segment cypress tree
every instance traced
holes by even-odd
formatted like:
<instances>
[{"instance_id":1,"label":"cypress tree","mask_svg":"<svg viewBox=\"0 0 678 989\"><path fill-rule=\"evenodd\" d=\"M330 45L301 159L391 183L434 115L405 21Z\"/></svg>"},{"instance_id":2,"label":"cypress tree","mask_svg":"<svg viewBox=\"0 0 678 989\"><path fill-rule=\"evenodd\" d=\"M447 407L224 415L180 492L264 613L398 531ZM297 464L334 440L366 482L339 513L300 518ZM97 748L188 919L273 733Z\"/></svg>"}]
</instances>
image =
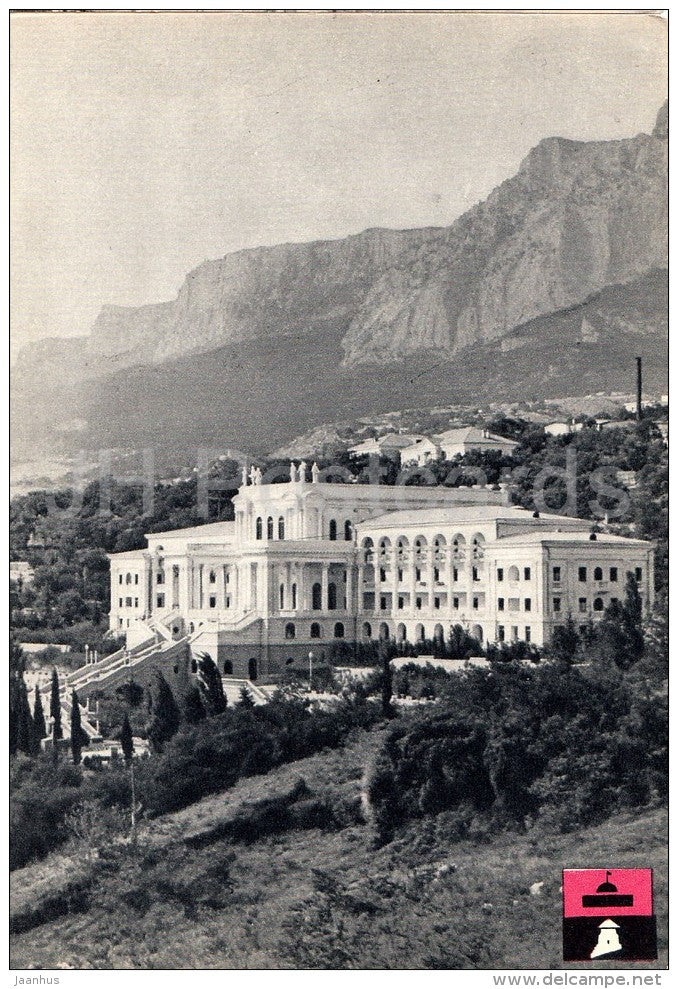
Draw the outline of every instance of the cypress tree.
<instances>
[{"instance_id":1,"label":"cypress tree","mask_svg":"<svg viewBox=\"0 0 678 989\"><path fill-rule=\"evenodd\" d=\"M240 691L240 697L236 705L241 708L254 708L254 701L250 692L247 687L243 686Z\"/></svg>"},{"instance_id":2,"label":"cypress tree","mask_svg":"<svg viewBox=\"0 0 678 989\"><path fill-rule=\"evenodd\" d=\"M180 726L181 718L180 712L173 695L172 690L162 674L158 671L156 677L155 690L152 696L152 708L151 717L148 727L148 737L154 750L162 753L165 744L176 732Z\"/></svg>"},{"instance_id":3,"label":"cypress tree","mask_svg":"<svg viewBox=\"0 0 678 989\"><path fill-rule=\"evenodd\" d=\"M61 721L61 706L59 690L59 682L56 668L53 667L51 683L50 710L50 716L52 720L52 737L55 743L59 740L63 738L63 731Z\"/></svg>"},{"instance_id":4,"label":"cypress tree","mask_svg":"<svg viewBox=\"0 0 678 989\"><path fill-rule=\"evenodd\" d=\"M34 732L38 750L39 750L41 740L46 737L47 732L40 690L36 683L35 690L35 694L33 714Z\"/></svg>"},{"instance_id":5,"label":"cypress tree","mask_svg":"<svg viewBox=\"0 0 678 989\"><path fill-rule=\"evenodd\" d=\"M206 718L207 714L203 700L203 695L197 684L190 684L183 697L182 708L183 717L188 724L196 724Z\"/></svg>"},{"instance_id":6,"label":"cypress tree","mask_svg":"<svg viewBox=\"0 0 678 989\"><path fill-rule=\"evenodd\" d=\"M393 687L393 679L391 663L391 659L388 646L384 640L379 640L379 651L382 668L382 712L385 717L389 718L393 716L394 712L392 701Z\"/></svg>"},{"instance_id":7,"label":"cypress tree","mask_svg":"<svg viewBox=\"0 0 678 989\"><path fill-rule=\"evenodd\" d=\"M21 686L25 664L23 653L18 643L11 637L10 642L10 653L9 672L10 676L9 689L9 745L11 754L16 753L18 746L18 735L21 716Z\"/></svg>"},{"instance_id":8,"label":"cypress tree","mask_svg":"<svg viewBox=\"0 0 678 989\"><path fill-rule=\"evenodd\" d=\"M17 750L30 755L35 753L35 732L32 715L31 715L26 686L22 676L19 684L18 701L17 740Z\"/></svg>"},{"instance_id":9,"label":"cypress tree","mask_svg":"<svg viewBox=\"0 0 678 989\"><path fill-rule=\"evenodd\" d=\"M81 762L83 746L88 744L88 737L82 728L80 708L77 693L73 690L72 695L71 728L71 748L74 765L78 765Z\"/></svg>"},{"instance_id":10,"label":"cypress tree","mask_svg":"<svg viewBox=\"0 0 678 989\"><path fill-rule=\"evenodd\" d=\"M203 698L208 716L219 714L226 710L227 702L224 694L222 680L216 665L209 655L203 655L198 660L199 681L203 692Z\"/></svg>"},{"instance_id":11,"label":"cypress tree","mask_svg":"<svg viewBox=\"0 0 678 989\"><path fill-rule=\"evenodd\" d=\"M123 753L126 762L130 763L133 757L134 749L133 736L127 713L125 713L120 734L120 740Z\"/></svg>"}]
</instances>

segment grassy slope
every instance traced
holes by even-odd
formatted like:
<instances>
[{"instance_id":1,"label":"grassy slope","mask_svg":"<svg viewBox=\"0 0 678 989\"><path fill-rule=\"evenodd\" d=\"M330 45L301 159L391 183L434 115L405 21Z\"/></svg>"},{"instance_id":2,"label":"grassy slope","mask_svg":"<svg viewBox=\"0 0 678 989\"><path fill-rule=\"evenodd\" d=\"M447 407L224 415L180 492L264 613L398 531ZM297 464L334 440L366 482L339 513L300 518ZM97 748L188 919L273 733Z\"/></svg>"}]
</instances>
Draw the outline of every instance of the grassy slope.
<instances>
[{"instance_id":1,"label":"grassy slope","mask_svg":"<svg viewBox=\"0 0 678 989\"><path fill-rule=\"evenodd\" d=\"M256 801L286 792L302 776L315 795L330 791L335 798L359 794L364 769L380 740L379 732L358 737L342 751L327 752L240 783L230 791L152 823L142 838L138 859L119 853L106 862L79 866L83 887L91 883L88 908L42 923L13 937L12 966L50 968L60 963L79 968L285 968L295 967L398 968L560 968L560 870L564 867L653 866L660 941L660 965L666 966L667 892L665 813L658 810L625 817L576 835L549 837L501 835L488 842L446 843L444 820L419 822L385 848L374 850L369 825L354 824L338 831L297 830L243 844L214 837L217 829ZM52 874L52 896L71 880L71 898L73 874L64 856L56 856L13 875L13 913L16 918L46 899L46 880ZM426 863L455 862L456 870L435 881ZM544 880L544 896L529 896L529 884ZM601 961L595 967L615 967Z\"/></svg>"}]
</instances>

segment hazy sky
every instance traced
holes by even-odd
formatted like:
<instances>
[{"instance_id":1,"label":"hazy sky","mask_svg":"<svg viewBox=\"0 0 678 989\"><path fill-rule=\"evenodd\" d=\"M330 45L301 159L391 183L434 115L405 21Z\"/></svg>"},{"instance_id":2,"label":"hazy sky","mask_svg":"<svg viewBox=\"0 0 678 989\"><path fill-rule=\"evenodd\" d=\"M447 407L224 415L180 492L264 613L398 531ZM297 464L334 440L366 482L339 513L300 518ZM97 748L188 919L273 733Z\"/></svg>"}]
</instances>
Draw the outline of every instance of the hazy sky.
<instances>
[{"instance_id":1,"label":"hazy sky","mask_svg":"<svg viewBox=\"0 0 678 989\"><path fill-rule=\"evenodd\" d=\"M101 303L134 305L174 298L185 274L198 263L243 247L341 236L374 226L405 227L448 224L515 171L528 150L545 136L560 135L575 139L612 139L649 131L666 93L666 24L652 15L476 14L37 14L12 15L12 311L14 340L88 332Z\"/></svg>"}]
</instances>

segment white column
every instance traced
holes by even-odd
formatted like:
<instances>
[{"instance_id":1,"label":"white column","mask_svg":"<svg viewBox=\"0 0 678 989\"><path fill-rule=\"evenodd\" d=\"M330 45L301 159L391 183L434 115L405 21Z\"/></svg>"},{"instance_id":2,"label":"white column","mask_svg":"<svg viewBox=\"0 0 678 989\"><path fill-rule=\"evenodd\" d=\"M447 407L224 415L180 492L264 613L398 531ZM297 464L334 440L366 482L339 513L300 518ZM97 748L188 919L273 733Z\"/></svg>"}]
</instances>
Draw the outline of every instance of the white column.
<instances>
[{"instance_id":1,"label":"white column","mask_svg":"<svg viewBox=\"0 0 678 989\"><path fill-rule=\"evenodd\" d=\"M395 617L397 610L399 591L398 568L398 559L396 547L394 546L391 552L391 577L392 599L392 612Z\"/></svg>"},{"instance_id":2,"label":"white column","mask_svg":"<svg viewBox=\"0 0 678 989\"><path fill-rule=\"evenodd\" d=\"M321 609L323 613L327 613L329 609L328 589L329 583L329 564L323 562L322 566L321 587Z\"/></svg>"},{"instance_id":3,"label":"white column","mask_svg":"<svg viewBox=\"0 0 678 989\"><path fill-rule=\"evenodd\" d=\"M414 546L410 547L410 568L409 572L410 584L410 609L414 615L416 611L415 605L416 593L416 572L418 564Z\"/></svg>"},{"instance_id":4,"label":"white column","mask_svg":"<svg viewBox=\"0 0 678 989\"><path fill-rule=\"evenodd\" d=\"M357 608L358 613L362 611L364 606L364 577L365 567L363 563L359 563L357 570L357 591L358 595Z\"/></svg>"},{"instance_id":5,"label":"white column","mask_svg":"<svg viewBox=\"0 0 678 989\"><path fill-rule=\"evenodd\" d=\"M354 610L353 597L353 565L349 563L346 568L346 608L349 614L352 614Z\"/></svg>"}]
</instances>

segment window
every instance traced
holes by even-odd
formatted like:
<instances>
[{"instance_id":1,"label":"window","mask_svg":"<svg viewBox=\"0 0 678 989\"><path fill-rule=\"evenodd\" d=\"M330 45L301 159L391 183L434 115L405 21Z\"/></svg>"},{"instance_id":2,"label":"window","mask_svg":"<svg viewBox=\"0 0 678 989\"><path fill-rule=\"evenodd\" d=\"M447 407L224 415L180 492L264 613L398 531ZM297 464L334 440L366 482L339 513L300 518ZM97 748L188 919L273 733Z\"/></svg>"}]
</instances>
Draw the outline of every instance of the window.
<instances>
[{"instance_id":1,"label":"window","mask_svg":"<svg viewBox=\"0 0 678 989\"><path fill-rule=\"evenodd\" d=\"M124 622L123 618L120 618L118 619L119 627L123 627Z\"/></svg>"},{"instance_id":2,"label":"window","mask_svg":"<svg viewBox=\"0 0 678 989\"><path fill-rule=\"evenodd\" d=\"M404 599L401 595L398 598L398 609L401 610L404 608Z\"/></svg>"},{"instance_id":3,"label":"window","mask_svg":"<svg viewBox=\"0 0 678 989\"><path fill-rule=\"evenodd\" d=\"M272 517L268 517L267 522L267 540L273 540L274 536L274 521Z\"/></svg>"},{"instance_id":4,"label":"window","mask_svg":"<svg viewBox=\"0 0 678 989\"><path fill-rule=\"evenodd\" d=\"M285 520L282 515L278 520L278 540L285 540Z\"/></svg>"},{"instance_id":5,"label":"window","mask_svg":"<svg viewBox=\"0 0 678 989\"><path fill-rule=\"evenodd\" d=\"M643 572L641 567L636 567L635 570L635 577L636 581L640 582L642 580Z\"/></svg>"},{"instance_id":6,"label":"window","mask_svg":"<svg viewBox=\"0 0 678 989\"><path fill-rule=\"evenodd\" d=\"M498 642L505 642L505 628L503 625L499 625L497 630Z\"/></svg>"},{"instance_id":7,"label":"window","mask_svg":"<svg viewBox=\"0 0 678 989\"><path fill-rule=\"evenodd\" d=\"M439 582L440 578L440 572L438 567L434 567L434 580L435 582Z\"/></svg>"},{"instance_id":8,"label":"window","mask_svg":"<svg viewBox=\"0 0 678 989\"><path fill-rule=\"evenodd\" d=\"M137 608L139 607L139 601L138 597L134 599L134 607Z\"/></svg>"},{"instance_id":9,"label":"window","mask_svg":"<svg viewBox=\"0 0 678 989\"><path fill-rule=\"evenodd\" d=\"M611 582L618 582L618 567L610 567L610 574L609 578Z\"/></svg>"},{"instance_id":10,"label":"window","mask_svg":"<svg viewBox=\"0 0 678 989\"><path fill-rule=\"evenodd\" d=\"M498 601L498 610L503 612L505 604L505 599L503 598L499 598Z\"/></svg>"},{"instance_id":11,"label":"window","mask_svg":"<svg viewBox=\"0 0 678 989\"><path fill-rule=\"evenodd\" d=\"M352 524L350 520L346 520L344 527L344 537L345 541L351 541L353 537Z\"/></svg>"},{"instance_id":12,"label":"window","mask_svg":"<svg viewBox=\"0 0 678 989\"><path fill-rule=\"evenodd\" d=\"M511 637L514 642L518 640L518 627L516 626L512 626L511 633Z\"/></svg>"},{"instance_id":13,"label":"window","mask_svg":"<svg viewBox=\"0 0 678 989\"><path fill-rule=\"evenodd\" d=\"M292 604L292 609L296 611L297 605L297 584L293 583L291 588Z\"/></svg>"},{"instance_id":14,"label":"window","mask_svg":"<svg viewBox=\"0 0 678 989\"><path fill-rule=\"evenodd\" d=\"M476 582L480 580L478 569L476 566L473 566L472 571L472 578L474 582Z\"/></svg>"},{"instance_id":15,"label":"window","mask_svg":"<svg viewBox=\"0 0 678 989\"><path fill-rule=\"evenodd\" d=\"M157 573L156 577L156 581L157 585L161 585L164 584L164 572L161 571Z\"/></svg>"},{"instance_id":16,"label":"window","mask_svg":"<svg viewBox=\"0 0 678 989\"><path fill-rule=\"evenodd\" d=\"M604 603L602 597L596 597L593 602L593 611L600 612L604 610Z\"/></svg>"},{"instance_id":17,"label":"window","mask_svg":"<svg viewBox=\"0 0 678 989\"><path fill-rule=\"evenodd\" d=\"M296 629L294 623L290 622L285 625L285 638L289 640L294 639L296 635Z\"/></svg>"},{"instance_id":18,"label":"window","mask_svg":"<svg viewBox=\"0 0 678 989\"><path fill-rule=\"evenodd\" d=\"M223 666L223 670L224 674L229 675L233 674L233 664L231 660L226 660Z\"/></svg>"},{"instance_id":19,"label":"window","mask_svg":"<svg viewBox=\"0 0 678 989\"><path fill-rule=\"evenodd\" d=\"M336 622L334 628L334 637L340 639L344 638L345 633L344 624L341 622Z\"/></svg>"},{"instance_id":20,"label":"window","mask_svg":"<svg viewBox=\"0 0 678 989\"><path fill-rule=\"evenodd\" d=\"M526 644L531 642L531 627L526 625L525 630L525 640Z\"/></svg>"},{"instance_id":21,"label":"window","mask_svg":"<svg viewBox=\"0 0 678 989\"><path fill-rule=\"evenodd\" d=\"M322 589L320 583L314 583L312 587L312 610L320 610L322 607Z\"/></svg>"},{"instance_id":22,"label":"window","mask_svg":"<svg viewBox=\"0 0 678 989\"><path fill-rule=\"evenodd\" d=\"M321 638L321 629L319 623L312 623L310 630L310 637L313 639L317 639Z\"/></svg>"},{"instance_id":23,"label":"window","mask_svg":"<svg viewBox=\"0 0 678 989\"><path fill-rule=\"evenodd\" d=\"M404 574L403 575L403 570L402 568L398 568L398 582L402 582Z\"/></svg>"},{"instance_id":24,"label":"window","mask_svg":"<svg viewBox=\"0 0 678 989\"><path fill-rule=\"evenodd\" d=\"M263 520L260 516L256 520L256 539L260 541L263 537Z\"/></svg>"},{"instance_id":25,"label":"window","mask_svg":"<svg viewBox=\"0 0 678 989\"><path fill-rule=\"evenodd\" d=\"M619 599L616 597L612 597L611 600L611 604L617 604Z\"/></svg>"},{"instance_id":26,"label":"window","mask_svg":"<svg viewBox=\"0 0 678 989\"><path fill-rule=\"evenodd\" d=\"M415 577L417 582L421 582L421 569L417 567L415 570Z\"/></svg>"},{"instance_id":27,"label":"window","mask_svg":"<svg viewBox=\"0 0 678 989\"><path fill-rule=\"evenodd\" d=\"M337 524L336 520L332 519L329 523L329 539L336 542L337 536Z\"/></svg>"},{"instance_id":28,"label":"window","mask_svg":"<svg viewBox=\"0 0 678 989\"><path fill-rule=\"evenodd\" d=\"M524 570L524 577L525 581L529 581L531 578L531 568L529 567L525 567Z\"/></svg>"},{"instance_id":29,"label":"window","mask_svg":"<svg viewBox=\"0 0 678 989\"><path fill-rule=\"evenodd\" d=\"M119 575L119 584L123 584L123 575L121 572Z\"/></svg>"},{"instance_id":30,"label":"window","mask_svg":"<svg viewBox=\"0 0 678 989\"><path fill-rule=\"evenodd\" d=\"M380 599L380 609L383 610L387 610L387 600L385 596L381 596Z\"/></svg>"},{"instance_id":31,"label":"window","mask_svg":"<svg viewBox=\"0 0 678 989\"><path fill-rule=\"evenodd\" d=\"M215 595L210 595L209 598L209 608L213 609L216 608L217 604L217 599Z\"/></svg>"},{"instance_id":32,"label":"window","mask_svg":"<svg viewBox=\"0 0 678 989\"><path fill-rule=\"evenodd\" d=\"M215 571L211 570L209 574L209 583L211 584L215 584L216 582L216 575Z\"/></svg>"},{"instance_id":33,"label":"window","mask_svg":"<svg viewBox=\"0 0 678 989\"><path fill-rule=\"evenodd\" d=\"M578 603L579 613L585 613L587 609L587 599L584 597L578 599Z\"/></svg>"},{"instance_id":34,"label":"window","mask_svg":"<svg viewBox=\"0 0 678 989\"><path fill-rule=\"evenodd\" d=\"M524 601L524 609L527 613L531 611L531 598L525 598Z\"/></svg>"},{"instance_id":35,"label":"window","mask_svg":"<svg viewBox=\"0 0 678 989\"><path fill-rule=\"evenodd\" d=\"M337 606L337 593L336 586L334 582L330 582L328 586L328 603L327 605L329 610L336 610Z\"/></svg>"},{"instance_id":36,"label":"window","mask_svg":"<svg viewBox=\"0 0 678 989\"><path fill-rule=\"evenodd\" d=\"M603 581L603 571L601 567L595 567L593 576L595 581Z\"/></svg>"},{"instance_id":37,"label":"window","mask_svg":"<svg viewBox=\"0 0 678 989\"><path fill-rule=\"evenodd\" d=\"M497 571L497 578L498 582L503 582L504 576L504 572L503 568L498 568Z\"/></svg>"},{"instance_id":38,"label":"window","mask_svg":"<svg viewBox=\"0 0 678 989\"><path fill-rule=\"evenodd\" d=\"M416 600L416 608L417 610L421 610L422 606L422 601L421 597L417 597Z\"/></svg>"},{"instance_id":39,"label":"window","mask_svg":"<svg viewBox=\"0 0 678 989\"><path fill-rule=\"evenodd\" d=\"M164 594L158 594L156 600L156 604L157 608L164 608L165 602L165 598Z\"/></svg>"},{"instance_id":40,"label":"window","mask_svg":"<svg viewBox=\"0 0 678 989\"><path fill-rule=\"evenodd\" d=\"M553 581L558 584L561 580L561 566L553 566Z\"/></svg>"},{"instance_id":41,"label":"window","mask_svg":"<svg viewBox=\"0 0 678 989\"><path fill-rule=\"evenodd\" d=\"M122 608L123 606L123 598L119 598L119 607Z\"/></svg>"},{"instance_id":42,"label":"window","mask_svg":"<svg viewBox=\"0 0 678 989\"><path fill-rule=\"evenodd\" d=\"M458 610L459 608L459 597L453 597L453 609Z\"/></svg>"},{"instance_id":43,"label":"window","mask_svg":"<svg viewBox=\"0 0 678 989\"><path fill-rule=\"evenodd\" d=\"M456 582L458 581L458 570L455 566L455 568L453 568L453 581Z\"/></svg>"},{"instance_id":44,"label":"window","mask_svg":"<svg viewBox=\"0 0 678 989\"><path fill-rule=\"evenodd\" d=\"M578 580L581 582L586 582L587 578L587 567L578 567Z\"/></svg>"},{"instance_id":45,"label":"window","mask_svg":"<svg viewBox=\"0 0 678 989\"><path fill-rule=\"evenodd\" d=\"M434 599L434 608L437 610L441 609L440 608L440 598L436 596Z\"/></svg>"},{"instance_id":46,"label":"window","mask_svg":"<svg viewBox=\"0 0 678 989\"><path fill-rule=\"evenodd\" d=\"M479 598L477 597L473 597L472 602L473 611L474 610L478 610L479 606Z\"/></svg>"},{"instance_id":47,"label":"window","mask_svg":"<svg viewBox=\"0 0 678 989\"><path fill-rule=\"evenodd\" d=\"M136 573L134 575L134 584L137 585L139 584L139 575L140 574Z\"/></svg>"},{"instance_id":48,"label":"window","mask_svg":"<svg viewBox=\"0 0 678 989\"><path fill-rule=\"evenodd\" d=\"M386 572L385 568L380 568L380 579L381 583L386 581Z\"/></svg>"},{"instance_id":49,"label":"window","mask_svg":"<svg viewBox=\"0 0 678 989\"><path fill-rule=\"evenodd\" d=\"M126 584L130 584L132 581L132 577L131 573L128 572L126 575Z\"/></svg>"},{"instance_id":50,"label":"window","mask_svg":"<svg viewBox=\"0 0 678 989\"><path fill-rule=\"evenodd\" d=\"M561 597L554 597L552 602L553 606L553 612L561 612Z\"/></svg>"},{"instance_id":51,"label":"window","mask_svg":"<svg viewBox=\"0 0 678 989\"><path fill-rule=\"evenodd\" d=\"M284 584L280 584L279 589L279 607L282 611L284 609L285 589Z\"/></svg>"}]
</instances>

